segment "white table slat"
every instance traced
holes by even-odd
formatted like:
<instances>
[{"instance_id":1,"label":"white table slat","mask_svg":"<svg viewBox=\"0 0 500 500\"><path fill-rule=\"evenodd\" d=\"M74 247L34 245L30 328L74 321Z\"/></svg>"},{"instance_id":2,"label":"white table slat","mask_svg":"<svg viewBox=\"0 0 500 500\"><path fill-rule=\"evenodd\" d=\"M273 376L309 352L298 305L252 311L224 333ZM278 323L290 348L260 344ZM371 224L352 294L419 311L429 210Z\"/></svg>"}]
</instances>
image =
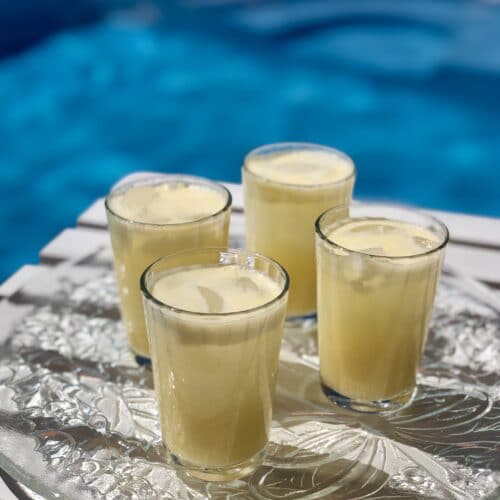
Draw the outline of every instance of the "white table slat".
<instances>
[{"instance_id":1,"label":"white table slat","mask_svg":"<svg viewBox=\"0 0 500 500\"><path fill-rule=\"evenodd\" d=\"M57 262L62 260L83 258L96 252L101 248L106 250L110 249L110 240L107 232L100 229L82 227L74 228L65 229L42 249L39 254L42 261L46 263Z\"/></svg>"},{"instance_id":2,"label":"white table slat","mask_svg":"<svg viewBox=\"0 0 500 500\"><path fill-rule=\"evenodd\" d=\"M468 276L473 277L478 280L497 285L500 284L500 251L492 249L459 244L451 243L447 247L445 257L445 266L448 265L458 272Z\"/></svg>"},{"instance_id":3,"label":"white table slat","mask_svg":"<svg viewBox=\"0 0 500 500\"><path fill-rule=\"evenodd\" d=\"M451 240L464 243L495 247L500 249L500 218L486 217L432 210L422 210L444 222L447 226L450 232L450 236Z\"/></svg>"},{"instance_id":4,"label":"white table slat","mask_svg":"<svg viewBox=\"0 0 500 500\"><path fill-rule=\"evenodd\" d=\"M41 268L37 265L24 265L4 282L0 286L0 297L7 297L13 294L18 290L29 280L35 277L38 272Z\"/></svg>"},{"instance_id":5,"label":"white table slat","mask_svg":"<svg viewBox=\"0 0 500 500\"><path fill-rule=\"evenodd\" d=\"M67 229L62 232L43 249L40 256L44 263L55 263L69 259L79 259L96 252L101 249L103 255L102 260L111 261L110 245L108 233L100 229L81 227L75 229ZM492 249L454 243L450 243L447 248L445 260L445 264L459 271L463 274L479 280L491 283L500 284L500 252ZM243 224L243 215L235 214L232 223L234 229Z\"/></svg>"},{"instance_id":6,"label":"white table slat","mask_svg":"<svg viewBox=\"0 0 500 500\"><path fill-rule=\"evenodd\" d=\"M112 257L111 252L111 244L108 232L100 228L83 226L83 227L65 229L60 233L40 251L40 257L43 262L48 264L70 259L76 259L83 258L96 252L101 249L104 256L104 261L109 256L110 261ZM244 223L242 214L234 213L231 219L230 226L230 232L234 234L241 234L243 230L242 227Z\"/></svg>"},{"instance_id":7,"label":"white table slat","mask_svg":"<svg viewBox=\"0 0 500 500\"><path fill-rule=\"evenodd\" d=\"M1 478L0 479L0 499L5 500L18 500L17 498L5 484Z\"/></svg>"},{"instance_id":8,"label":"white table slat","mask_svg":"<svg viewBox=\"0 0 500 500\"><path fill-rule=\"evenodd\" d=\"M456 242L474 245L495 247L500 249L500 218L484 217L455 213L433 210L421 210L436 217L444 222L448 227L450 231L451 240ZM89 208L82 213L78 219L78 224L82 226L99 227L103 228L107 226L104 204L104 198L100 198L93 203ZM243 192L241 184L229 183L223 183L231 192L233 199L233 207L238 210L243 210ZM146 177L152 174L146 172L125 177L120 183L133 180L137 177Z\"/></svg>"},{"instance_id":9,"label":"white table slat","mask_svg":"<svg viewBox=\"0 0 500 500\"><path fill-rule=\"evenodd\" d=\"M90 227L103 228L107 227L107 222L104 203L104 198L99 198L94 202L78 217L77 222L78 226Z\"/></svg>"}]
</instances>

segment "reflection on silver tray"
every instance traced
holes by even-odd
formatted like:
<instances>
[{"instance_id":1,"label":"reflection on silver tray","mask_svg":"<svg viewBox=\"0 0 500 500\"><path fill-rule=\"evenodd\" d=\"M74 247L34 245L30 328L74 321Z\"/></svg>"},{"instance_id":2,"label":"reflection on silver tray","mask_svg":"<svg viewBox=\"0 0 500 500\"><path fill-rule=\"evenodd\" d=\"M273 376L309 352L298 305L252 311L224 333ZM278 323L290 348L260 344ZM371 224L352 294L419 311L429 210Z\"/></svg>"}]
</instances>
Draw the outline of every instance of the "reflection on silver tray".
<instances>
[{"instance_id":1,"label":"reflection on silver tray","mask_svg":"<svg viewBox=\"0 0 500 500\"><path fill-rule=\"evenodd\" d=\"M252 477L226 484L209 484L178 475L164 459L150 371L136 367L128 348L119 318L114 280L109 268L86 265L62 265L44 279L31 284L0 305L7 340L0 351L0 467L34 491L49 498L59 495L69 498L239 498L459 498L495 498L500 492L500 387L499 383L500 317L493 291L487 302L469 294L459 281L445 276L440 287L416 397L412 406L390 416L354 414L331 407L319 389L317 347L314 333L285 334L276 399L274 429L264 465Z\"/></svg>"}]
</instances>

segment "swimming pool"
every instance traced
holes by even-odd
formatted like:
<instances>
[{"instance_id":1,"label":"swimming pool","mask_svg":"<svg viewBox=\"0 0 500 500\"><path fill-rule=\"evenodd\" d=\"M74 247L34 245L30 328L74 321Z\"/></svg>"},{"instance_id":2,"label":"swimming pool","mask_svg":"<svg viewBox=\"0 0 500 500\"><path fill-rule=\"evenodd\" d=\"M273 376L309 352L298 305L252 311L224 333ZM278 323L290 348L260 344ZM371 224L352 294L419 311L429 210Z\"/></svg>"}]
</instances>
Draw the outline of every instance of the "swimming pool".
<instances>
[{"instance_id":1,"label":"swimming pool","mask_svg":"<svg viewBox=\"0 0 500 500\"><path fill-rule=\"evenodd\" d=\"M39 248L62 229L73 224L78 214L120 177L134 170L155 170L196 174L231 181L239 181L241 160L246 151L266 142L300 140L329 144L350 153L358 166L357 196L391 200L447 210L500 216L500 7L493 2L424 0L418 2L380 1L301 1L209 6L210 2L189 2L177 7L165 2L130 1L93 2L107 7L79 24L76 14L56 29L50 24L37 42L4 53L0 66L0 205L3 216L0 221L0 281L25 262L36 262ZM60 0L47 3L57 12ZM74 6L90 4L82 0Z\"/></svg>"}]
</instances>

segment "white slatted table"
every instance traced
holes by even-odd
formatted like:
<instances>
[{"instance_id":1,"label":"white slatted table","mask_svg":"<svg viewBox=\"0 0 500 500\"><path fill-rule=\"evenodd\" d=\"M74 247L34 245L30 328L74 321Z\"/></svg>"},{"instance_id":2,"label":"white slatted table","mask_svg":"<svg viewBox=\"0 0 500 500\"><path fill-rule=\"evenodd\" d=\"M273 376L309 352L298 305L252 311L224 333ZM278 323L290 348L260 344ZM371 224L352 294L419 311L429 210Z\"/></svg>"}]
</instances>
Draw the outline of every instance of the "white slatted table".
<instances>
[{"instance_id":1,"label":"white slatted table","mask_svg":"<svg viewBox=\"0 0 500 500\"><path fill-rule=\"evenodd\" d=\"M472 278L495 288L500 288L500 219L437 211L426 211L442 220L450 229L450 243L446 249L445 268L462 276L464 280ZM0 286L0 298L8 297L30 280L35 279L37 274L51 272L51 266L67 260L79 260L100 251L101 258L111 261L111 251L104 205L104 198L100 198L79 216L76 227L65 229L40 251L40 264L23 266ZM233 201L232 225L243 225L243 205L242 188L241 184L225 183L226 187L232 192ZM0 478L0 500L10 500L16 498ZM121 182L125 182L137 177L141 177L150 174L146 172L126 176Z\"/></svg>"},{"instance_id":2,"label":"white slatted table","mask_svg":"<svg viewBox=\"0 0 500 500\"><path fill-rule=\"evenodd\" d=\"M445 266L468 277L474 278L495 287L500 287L500 219L496 218L482 217L438 211L426 211L439 218L447 225L450 231L450 243L446 250ZM40 251L40 264L24 266L0 286L0 297L10 295L38 272L48 272L51 266L65 260L82 258L103 248L105 257L111 259L111 253L103 198L100 198L81 214L77 221L77 227L65 229ZM232 224L238 225L243 223L242 213L243 209L242 189L240 184L226 183L233 196L233 211ZM123 179L128 180L133 176L142 174L134 174Z\"/></svg>"}]
</instances>

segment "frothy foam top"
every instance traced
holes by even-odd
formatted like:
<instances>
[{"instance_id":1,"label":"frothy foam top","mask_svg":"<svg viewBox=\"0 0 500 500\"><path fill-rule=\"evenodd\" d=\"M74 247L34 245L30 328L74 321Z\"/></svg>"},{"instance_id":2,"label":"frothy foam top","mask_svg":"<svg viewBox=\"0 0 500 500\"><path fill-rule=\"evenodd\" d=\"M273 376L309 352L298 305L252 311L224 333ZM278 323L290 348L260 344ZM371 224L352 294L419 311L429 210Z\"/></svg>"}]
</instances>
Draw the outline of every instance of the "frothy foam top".
<instances>
[{"instance_id":1,"label":"frothy foam top","mask_svg":"<svg viewBox=\"0 0 500 500\"><path fill-rule=\"evenodd\" d=\"M109 200L109 207L113 212L122 217L136 222L154 224L175 224L195 221L218 212L224 207L227 201L222 194L212 189L194 184L174 182L165 182L160 184L148 185L138 185L112 195Z\"/></svg>"},{"instance_id":2,"label":"frothy foam top","mask_svg":"<svg viewBox=\"0 0 500 500\"><path fill-rule=\"evenodd\" d=\"M330 241L347 249L378 256L399 257L412 256L426 253L439 245L440 241L438 237L430 231L412 224L380 218L362 218L355 219L330 231L326 236Z\"/></svg>"},{"instance_id":3,"label":"frothy foam top","mask_svg":"<svg viewBox=\"0 0 500 500\"><path fill-rule=\"evenodd\" d=\"M331 152L320 150L298 150L262 155L250 155L245 162L246 168L251 172L266 179L293 185L317 185L333 183L349 177L353 171L353 164L349 158Z\"/></svg>"},{"instance_id":4,"label":"frothy foam top","mask_svg":"<svg viewBox=\"0 0 500 500\"><path fill-rule=\"evenodd\" d=\"M169 306L193 312L206 313L228 313L248 310L266 304L278 296L281 290L280 286L266 275L258 271L241 267L237 265L226 265L224 266L210 266L187 268L172 272L160 278L154 285L152 289L153 296Z\"/></svg>"}]
</instances>

